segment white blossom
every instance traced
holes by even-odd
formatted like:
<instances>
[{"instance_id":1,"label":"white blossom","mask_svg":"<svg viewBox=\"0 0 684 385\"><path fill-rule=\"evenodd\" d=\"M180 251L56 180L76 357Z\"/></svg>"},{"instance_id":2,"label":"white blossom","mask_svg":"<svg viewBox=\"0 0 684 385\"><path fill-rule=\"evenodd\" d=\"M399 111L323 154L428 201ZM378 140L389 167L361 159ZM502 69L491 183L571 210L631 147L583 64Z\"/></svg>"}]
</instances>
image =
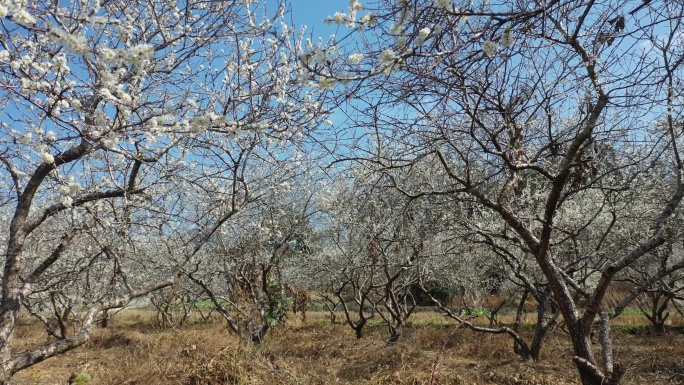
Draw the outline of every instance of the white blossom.
<instances>
[{"instance_id":1,"label":"white blossom","mask_svg":"<svg viewBox=\"0 0 684 385\"><path fill-rule=\"evenodd\" d=\"M380 62L383 67L387 67L391 66L394 62L396 58L396 53L391 49L387 49L383 51L382 51L379 58Z\"/></svg>"},{"instance_id":2,"label":"white blossom","mask_svg":"<svg viewBox=\"0 0 684 385\"><path fill-rule=\"evenodd\" d=\"M348 17L348 15L344 13L340 12L338 12L333 15L333 19L335 23L339 24L343 24L347 21Z\"/></svg>"},{"instance_id":3,"label":"white blossom","mask_svg":"<svg viewBox=\"0 0 684 385\"><path fill-rule=\"evenodd\" d=\"M403 24L399 23L394 23L390 28L390 33L394 35L400 35L404 33L405 31L405 27Z\"/></svg>"},{"instance_id":4,"label":"white blossom","mask_svg":"<svg viewBox=\"0 0 684 385\"><path fill-rule=\"evenodd\" d=\"M52 30L53 34L49 35L53 41L66 47L68 50L77 54L84 54L87 52L88 46L86 39L83 35L73 34L57 26L53 26Z\"/></svg>"},{"instance_id":5,"label":"white blossom","mask_svg":"<svg viewBox=\"0 0 684 385\"><path fill-rule=\"evenodd\" d=\"M128 93L122 92L121 92L119 96L120 101L124 102L124 103L128 104L132 102L132 97Z\"/></svg>"},{"instance_id":6,"label":"white blossom","mask_svg":"<svg viewBox=\"0 0 684 385\"><path fill-rule=\"evenodd\" d=\"M106 100L111 100L115 99L115 98L109 89L105 88L104 88L100 90L100 96Z\"/></svg>"},{"instance_id":7,"label":"white blossom","mask_svg":"<svg viewBox=\"0 0 684 385\"><path fill-rule=\"evenodd\" d=\"M415 44L418 46L422 46L429 36L431 32L431 28L426 27L424 28L423 28L419 31L418 36L415 40Z\"/></svg>"},{"instance_id":8,"label":"white blossom","mask_svg":"<svg viewBox=\"0 0 684 385\"><path fill-rule=\"evenodd\" d=\"M30 132L23 135L20 134L20 140L23 144L27 145L31 143L33 135Z\"/></svg>"},{"instance_id":9,"label":"white blossom","mask_svg":"<svg viewBox=\"0 0 684 385\"><path fill-rule=\"evenodd\" d=\"M482 49L485 54L489 57L493 57L498 49L499 49L499 46L491 40L486 40L488 41L483 42L481 46Z\"/></svg>"},{"instance_id":10,"label":"white blossom","mask_svg":"<svg viewBox=\"0 0 684 385\"><path fill-rule=\"evenodd\" d=\"M47 164L51 164L54 163L54 158L50 153L46 152L45 152L41 154L41 155L43 162Z\"/></svg>"},{"instance_id":11,"label":"white blossom","mask_svg":"<svg viewBox=\"0 0 684 385\"><path fill-rule=\"evenodd\" d=\"M108 149L112 149L118 144L119 140L115 133L109 133L106 138L102 141L102 144Z\"/></svg>"},{"instance_id":12,"label":"white blossom","mask_svg":"<svg viewBox=\"0 0 684 385\"><path fill-rule=\"evenodd\" d=\"M317 81L319 89L332 90L335 83L336 83L336 79L335 78L325 77L320 77Z\"/></svg>"},{"instance_id":13,"label":"white blossom","mask_svg":"<svg viewBox=\"0 0 684 385\"><path fill-rule=\"evenodd\" d=\"M68 190L70 194L74 194L78 192L81 188L81 186L79 183L73 182L68 185Z\"/></svg>"},{"instance_id":14,"label":"white blossom","mask_svg":"<svg viewBox=\"0 0 684 385\"><path fill-rule=\"evenodd\" d=\"M368 13L361 17L360 22L362 25L369 26L373 26L377 24L377 15L373 13Z\"/></svg>"},{"instance_id":15,"label":"white blossom","mask_svg":"<svg viewBox=\"0 0 684 385\"><path fill-rule=\"evenodd\" d=\"M63 55L58 55L54 57L52 65L53 69L60 73L66 73L70 72L70 68L67 64L67 58Z\"/></svg>"},{"instance_id":16,"label":"white blossom","mask_svg":"<svg viewBox=\"0 0 684 385\"><path fill-rule=\"evenodd\" d=\"M116 61L119 57L118 51L116 50L111 49L107 48L102 48L100 52L100 56L103 61L106 62L112 62Z\"/></svg>"},{"instance_id":17,"label":"white blossom","mask_svg":"<svg viewBox=\"0 0 684 385\"><path fill-rule=\"evenodd\" d=\"M130 62L134 64L139 61L147 60L151 59L154 53L154 47L150 44L139 44L130 49L127 53L125 58Z\"/></svg>"},{"instance_id":18,"label":"white blossom","mask_svg":"<svg viewBox=\"0 0 684 385\"><path fill-rule=\"evenodd\" d=\"M73 200L71 197L67 196L65 197L64 197L61 203L66 207L71 207L73 204Z\"/></svg>"},{"instance_id":19,"label":"white blossom","mask_svg":"<svg viewBox=\"0 0 684 385\"><path fill-rule=\"evenodd\" d=\"M27 25L30 24L35 24L36 20L27 10L22 8L13 12L13 19L18 23Z\"/></svg>"},{"instance_id":20,"label":"white blossom","mask_svg":"<svg viewBox=\"0 0 684 385\"><path fill-rule=\"evenodd\" d=\"M355 54L351 54L348 59L349 59L349 63L354 64L356 64L362 61L364 56L364 55L360 53L353 53Z\"/></svg>"}]
</instances>

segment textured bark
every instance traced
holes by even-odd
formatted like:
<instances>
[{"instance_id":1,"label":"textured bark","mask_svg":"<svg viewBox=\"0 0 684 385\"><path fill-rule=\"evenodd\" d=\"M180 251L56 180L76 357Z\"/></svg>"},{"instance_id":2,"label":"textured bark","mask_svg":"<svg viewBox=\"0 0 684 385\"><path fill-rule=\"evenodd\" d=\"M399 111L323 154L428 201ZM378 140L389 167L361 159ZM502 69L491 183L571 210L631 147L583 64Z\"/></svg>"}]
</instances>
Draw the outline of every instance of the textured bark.
<instances>
[{"instance_id":1,"label":"textured bark","mask_svg":"<svg viewBox=\"0 0 684 385\"><path fill-rule=\"evenodd\" d=\"M390 334L390 336L386 342L386 345L391 345L396 344L401 337L402 336L403 326L403 322L402 324L392 325L389 326Z\"/></svg>"},{"instance_id":2,"label":"textured bark","mask_svg":"<svg viewBox=\"0 0 684 385\"><path fill-rule=\"evenodd\" d=\"M355 336L358 340L359 339L363 338L363 329L367 321L365 318L360 320L356 323L350 323L351 326L355 332Z\"/></svg>"},{"instance_id":3,"label":"textured bark","mask_svg":"<svg viewBox=\"0 0 684 385\"><path fill-rule=\"evenodd\" d=\"M526 290L521 297L516 313L515 324L514 322L513 330L518 336L521 330L523 315L524 317L524 307L527 300L529 296L529 292ZM519 339L514 339L514 353L515 353L523 357L523 359L528 359L530 356L530 352L529 347L525 344L520 343Z\"/></svg>"},{"instance_id":4,"label":"textured bark","mask_svg":"<svg viewBox=\"0 0 684 385\"><path fill-rule=\"evenodd\" d=\"M539 304L538 306L537 321L529 353L531 359L537 362L541 360L541 353L544 341L550 325L549 321L548 323L546 312L547 313L546 304Z\"/></svg>"},{"instance_id":5,"label":"textured bark","mask_svg":"<svg viewBox=\"0 0 684 385\"><path fill-rule=\"evenodd\" d=\"M23 243L23 232L11 234L6 259L3 280L2 304L0 310L0 322L2 322L0 329L0 358L1 362L0 375L0 384L7 383L14 373L12 362L11 348L23 298L23 286L20 278L20 274L23 269L23 263L21 259Z\"/></svg>"},{"instance_id":6,"label":"textured bark","mask_svg":"<svg viewBox=\"0 0 684 385\"><path fill-rule=\"evenodd\" d=\"M248 339L250 340L252 344L261 344L264 340L266 333L268 332L269 326L269 325L265 323L263 324L257 328L256 332L253 332L250 338Z\"/></svg>"}]
</instances>

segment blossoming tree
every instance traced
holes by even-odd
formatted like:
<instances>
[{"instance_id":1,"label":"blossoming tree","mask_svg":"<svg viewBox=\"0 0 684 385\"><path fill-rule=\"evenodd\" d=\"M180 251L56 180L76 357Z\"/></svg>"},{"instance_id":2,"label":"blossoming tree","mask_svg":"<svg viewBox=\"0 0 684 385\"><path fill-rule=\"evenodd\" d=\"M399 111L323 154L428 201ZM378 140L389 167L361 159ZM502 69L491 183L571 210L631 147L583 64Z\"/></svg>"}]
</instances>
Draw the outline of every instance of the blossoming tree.
<instances>
[{"instance_id":1,"label":"blossoming tree","mask_svg":"<svg viewBox=\"0 0 684 385\"><path fill-rule=\"evenodd\" d=\"M259 205L254 205L238 214L233 222L228 224L215 235L205 251L207 257L195 258L185 270L186 275L192 283L199 287L225 321L229 329L248 343L261 344L270 328L284 323L289 300L287 289L292 281L289 275L298 275L301 266L312 252L313 235L310 220L317 210L312 190L299 169L287 167L282 161L269 168L264 167L258 171L264 183L263 195Z\"/></svg>"}]
</instances>

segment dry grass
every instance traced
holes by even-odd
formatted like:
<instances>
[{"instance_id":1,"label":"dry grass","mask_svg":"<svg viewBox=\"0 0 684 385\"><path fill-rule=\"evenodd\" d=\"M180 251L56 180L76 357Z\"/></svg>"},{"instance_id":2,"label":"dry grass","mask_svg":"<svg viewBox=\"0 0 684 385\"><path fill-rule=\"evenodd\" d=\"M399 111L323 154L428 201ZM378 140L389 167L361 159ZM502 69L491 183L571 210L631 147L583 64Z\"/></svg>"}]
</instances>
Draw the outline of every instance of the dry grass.
<instances>
[{"instance_id":1,"label":"dry grass","mask_svg":"<svg viewBox=\"0 0 684 385\"><path fill-rule=\"evenodd\" d=\"M310 313L306 324L292 317L287 325L275 329L261 346L249 346L242 343L229 333L222 322L190 325L177 330L160 330L153 327L149 312L131 311L115 316L108 329L97 329L88 344L16 375L17 384L65 384L72 374L81 375L81 385L92 384L111 385L115 384L142 385L168 384L191 385L208 384L431 384L481 384L530 385L553 384L578 384L575 369L570 361L571 351L566 336L559 332L552 334L545 347L543 360L539 363L521 361L512 351L511 340L507 336L475 334L467 330L456 328L453 323L434 313L418 313L405 331L404 337L398 344L388 347L383 344L388 334L383 326L369 326L367 336L361 340L354 340L352 329L342 324L330 325L324 313ZM684 335L673 330L668 335L633 335L619 331L619 326L614 333L616 355L630 367L625 384L684 384ZM26 323L18 330L19 348L45 341L44 334L38 325ZM620 322L628 325L639 317L625 317Z\"/></svg>"}]
</instances>

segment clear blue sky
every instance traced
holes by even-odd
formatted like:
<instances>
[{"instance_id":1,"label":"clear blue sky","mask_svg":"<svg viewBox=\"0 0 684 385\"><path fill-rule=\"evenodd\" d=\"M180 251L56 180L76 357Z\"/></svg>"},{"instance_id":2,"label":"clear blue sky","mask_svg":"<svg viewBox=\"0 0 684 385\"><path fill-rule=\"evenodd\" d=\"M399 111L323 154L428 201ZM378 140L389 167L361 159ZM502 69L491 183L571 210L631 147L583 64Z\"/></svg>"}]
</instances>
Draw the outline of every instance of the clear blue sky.
<instances>
[{"instance_id":1,"label":"clear blue sky","mask_svg":"<svg viewBox=\"0 0 684 385\"><path fill-rule=\"evenodd\" d=\"M309 28L307 31L311 33L316 37L320 36L326 38L336 33L338 25L327 25L322 22L326 17L331 16L336 12L343 12L347 13L349 8L349 0L289 0L288 2L292 10L291 16L294 23L297 28L305 25Z\"/></svg>"}]
</instances>

